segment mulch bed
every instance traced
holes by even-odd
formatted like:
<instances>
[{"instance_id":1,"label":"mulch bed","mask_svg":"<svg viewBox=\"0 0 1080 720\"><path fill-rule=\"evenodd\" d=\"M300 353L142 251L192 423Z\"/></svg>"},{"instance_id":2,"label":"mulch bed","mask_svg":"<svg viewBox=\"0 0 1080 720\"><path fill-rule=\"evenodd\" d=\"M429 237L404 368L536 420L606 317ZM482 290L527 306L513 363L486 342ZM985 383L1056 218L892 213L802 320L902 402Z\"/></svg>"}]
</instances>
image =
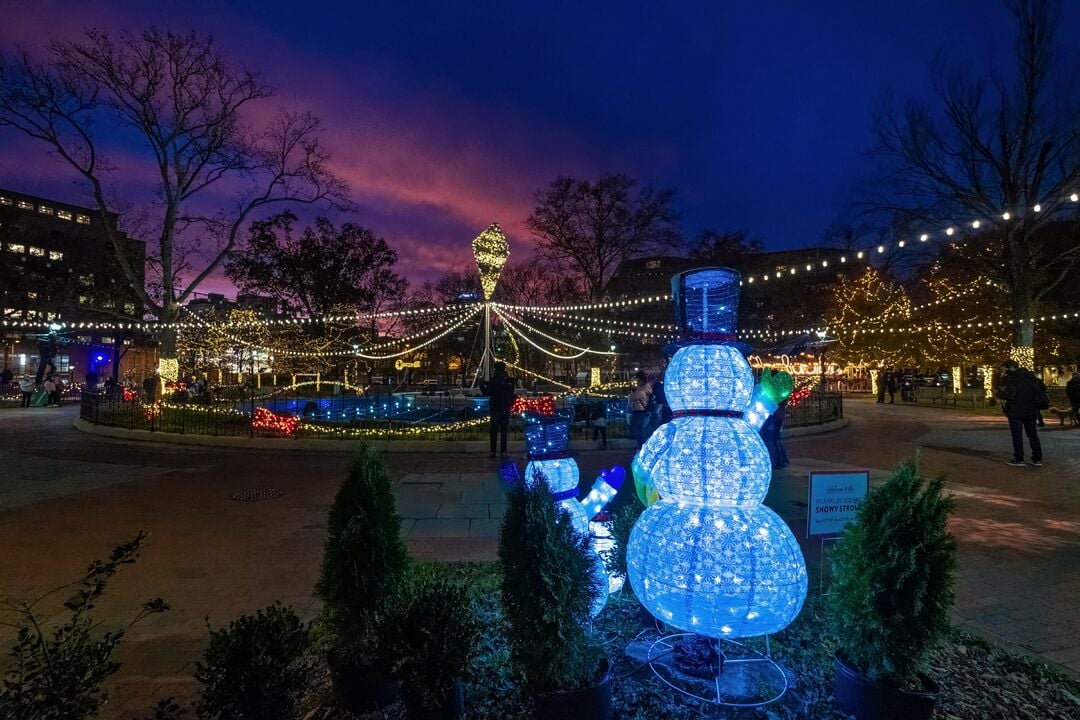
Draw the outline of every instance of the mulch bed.
<instances>
[{"instance_id":1,"label":"mulch bed","mask_svg":"<svg viewBox=\"0 0 1080 720\"><path fill-rule=\"evenodd\" d=\"M809 596L799 619L788 628L770 639L773 658L787 670L791 687L780 701L762 708L739 710L719 708L687 698L667 687L624 650L643 632L655 631L640 615L638 602L626 591L612 598L597 620L595 631L605 643L617 678L613 685L616 718L628 720L667 720L698 718L739 718L843 720L848 717L834 706L831 695L835 642L814 598ZM1047 665L992 646L978 638L957 632L946 646L932 654L929 673L943 689L935 717L941 720L1074 720L1080 717L1080 685ZM495 563L460 563L450 567L473 590L477 610L486 629L478 657L472 665L466 687L466 709L469 720L531 718L531 711L509 666L508 650L499 630L498 571ZM325 662L316 653L304 660L310 681L300 716L306 720L349 720L349 716L334 709ZM393 705L382 712L368 715L363 719L398 720L406 717L403 707Z\"/></svg>"}]
</instances>

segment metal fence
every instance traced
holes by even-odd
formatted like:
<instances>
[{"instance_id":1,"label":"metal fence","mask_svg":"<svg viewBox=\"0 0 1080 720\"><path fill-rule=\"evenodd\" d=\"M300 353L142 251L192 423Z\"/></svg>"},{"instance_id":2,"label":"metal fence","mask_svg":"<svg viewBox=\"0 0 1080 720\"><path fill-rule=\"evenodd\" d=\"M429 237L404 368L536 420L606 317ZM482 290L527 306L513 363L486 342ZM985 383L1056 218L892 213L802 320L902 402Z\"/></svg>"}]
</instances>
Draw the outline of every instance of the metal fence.
<instances>
[{"instance_id":1,"label":"metal fence","mask_svg":"<svg viewBox=\"0 0 1080 720\"><path fill-rule=\"evenodd\" d=\"M838 392L826 392L812 391L809 396L793 407L789 404L785 409L784 428L792 428L818 425L837 420L843 417L843 395Z\"/></svg>"}]
</instances>

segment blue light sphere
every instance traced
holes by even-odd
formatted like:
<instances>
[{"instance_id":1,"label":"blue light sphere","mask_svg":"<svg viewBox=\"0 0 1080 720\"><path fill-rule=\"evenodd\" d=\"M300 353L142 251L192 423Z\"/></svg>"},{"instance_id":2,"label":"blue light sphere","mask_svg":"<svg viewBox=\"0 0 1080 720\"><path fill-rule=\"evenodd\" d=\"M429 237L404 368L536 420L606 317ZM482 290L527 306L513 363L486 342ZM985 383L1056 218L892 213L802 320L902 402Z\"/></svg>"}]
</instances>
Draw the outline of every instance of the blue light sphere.
<instances>
[{"instance_id":1,"label":"blue light sphere","mask_svg":"<svg viewBox=\"0 0 1080 720\"><path fill-rule=\"evenodd\" d=\"M740 351L719 338L735 332L731 311L738 303L738 273L724 269L687 272L673 279L680 328L691 341L677 350L665 374L665 392L675 417L647 440L632 462L636 478L652 485L661 498L645 510L633 528L627 549L628 576L637 599L658 619L681 630L713 638L738 638L774 633L786 627L799 614L808 588L805 561L793 533L773 511L762 504L772 477L769 455L754 426L747 420L755 387L751 370Z\"/></svg>"}]
</instances>

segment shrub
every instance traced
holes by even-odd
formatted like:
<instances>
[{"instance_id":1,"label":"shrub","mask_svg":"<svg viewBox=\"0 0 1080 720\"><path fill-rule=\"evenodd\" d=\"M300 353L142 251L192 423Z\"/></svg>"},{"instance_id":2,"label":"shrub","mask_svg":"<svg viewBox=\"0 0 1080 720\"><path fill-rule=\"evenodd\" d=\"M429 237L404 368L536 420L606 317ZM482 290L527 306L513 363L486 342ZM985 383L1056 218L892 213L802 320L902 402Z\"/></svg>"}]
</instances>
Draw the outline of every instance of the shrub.
<instances>
[{"instance_id":1,"label":"shrub","mask_svg":"<svg viewBox=\"0 0 1080 720\"><path fill-rule=\"evenodd\" d=\"M610 529L615 547L603 554L603 558L607 572L611 575L627 578L626 552L631 532L638 519L644 510L644 506L640 502L635 495L631 495L629 502L614 515L610 521ZM624 590L629 590L629 583L625 583Z\"/></svg>"},{"instance_id":2,"label":"shrub","mask_svg":"<svg viewBox=\"0 0 1080 720\"><path fill-rule=\"evenodd\" d=\"M91 617L90 612L105 591L109 580L124 565L134 563L147 537L146 533L140 532L132 541L116 547L107 561L95 560L79 580L59 587L31 601L16 600L0 594L0 610L15 617L13 621L0 620L0 624L15 628L16 640L9 654L13 660L0 684L0 716L7 720L77 720L94 715L108 698L101 686L104 681L119 670L121 664L113 660L113 653L122 641L126 630L149 615L166 611L169 605L160 597L143 603L140 613L124 628L99 632L100 622ZM38 605L47 598L74 586L79 589L63 604L70 613L60 625L49 624Z\"/></svg>"},{"instance_id":3,"label":"shrub","mask_svg":"<svg viewBox=\"0 0 1080 720\"><path fill-rule=\"evenodd\" d=\"M292 717L294 695L303 682L303 678L288 671L290 665L301 655L307 644L307 629L290 608L274 605L258 611L254 616L242 615L225 628L217 630L210 629L210 641L202 660L196 664L195 679L202 685L197 712L200 718L230 720L273 720Z\"/></svg>"},{"instance_id":4,"label":"shrub","mask_svg":"<svg viewBox=\"0 0 1080 720\"><path fill-rule=\"evenodd\" d=\"M397 593L388 625L388 643L395 674L401 680L407 703L411 701L426 709L440 709L458 680L462 677L476 649L481 629L473 611L468 591L459 583L451 581L446 570L439 566L428 565L415 568Z\"/></svg>"},{"instance_id":5,"label":"shrub","mask_svg":"<svg viewBox=\"0 0 1080 720\"><path fill-rule=\"evenodd\" d=\"M545 479L538 472L534 477L511 488L500 532L499 557L502 568L501 594L511 661L533 695L569 691L587 686L596 681L602 651L583 629L590 618L590 609L600 590L588 537L575 531L566 512L557 507Z\"/></svg>"},{"instance_id":6,"label":"shrub","mask_svg":"<svg viewBox=\"0 0 1080 720\"><path fill-rule=\"evenodd\" d=\"M321 573L316 589L324 607L324 620L338 649L351 657L372 652L378 626L392 591L400 580L408 564L408 552L400 536L400 518L397 514L392 482L381 455L373 447L365 446L360 450L337 494L328 516L327 538L324 545Z\"/></svg>"},{"instance_id":7,"label":"shrub","mask_svg":"<svg viewBox=\"0 0 1080 720\"><path fill-rule=\"evenodd\" d=\"M887 482L871 491L837 544L833 561L834 577L830 599L842 657L869 677L896 685L912 684L929 651L948 634L950 627L950 610L954 597L955 539L947 531L947 519L956 501L944 493L944 475L928 482L921 477L918 455L898 465Z\"/></svg>"}]
</instances>

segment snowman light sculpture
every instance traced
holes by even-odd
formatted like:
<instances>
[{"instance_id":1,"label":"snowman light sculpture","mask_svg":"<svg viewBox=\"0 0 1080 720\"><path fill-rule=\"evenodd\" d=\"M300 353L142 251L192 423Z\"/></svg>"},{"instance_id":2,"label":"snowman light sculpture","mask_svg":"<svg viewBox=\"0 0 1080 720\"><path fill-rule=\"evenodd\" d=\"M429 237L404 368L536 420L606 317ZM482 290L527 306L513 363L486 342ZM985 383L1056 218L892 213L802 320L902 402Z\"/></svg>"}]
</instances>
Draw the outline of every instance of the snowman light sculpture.
<instances>
[{"instance_id":1,"label":"snowman light sculpture","mask_svg":"<svg viewBox=\"0 0 1080 720\"><path fill-rule=\"evenodd\" d=\"M739 273L725 268L709 268L683 273L672 278L676 317L683 338L665 373L665 390L674 418L654 432L634 459L633 471L656 489L660 499L645 510L633 528L627 551L628 576L636 596L657 619L680 630L713 639L730 639L776 633L798 616L807 590L807 571L801 551L790 529L772 510L762 505L772 476L769 454L757 431L768 416L791 391L790 376L768 376L756 389L750 366L734 343L739 291Z\"/></svg>"},{"instance_id":2,"label":"snowman light sculpture","mask_svg":"<svg viewBox=\"0 0 1080 720\"><path fill-rule=\"evenodd\" d=\"M592 608L592 615L597 615L605 606L609 592L615 592L622 586L624 578L608 576L600 552L610 549L612 542L609 535L600 536L594 531L596 523L589 523L615 496L624 479L625 471L620 467L602 471L587 496L578 500L579 469L576 462L567 451L569 426L566 420L556 415L540 415L534 412L521 413L525 422L525 435L530 459L525 469L525 480L530 483L537 472L542 474L554 496L554 500L568 515L574 529L579 533L593 536L591 545L595 566L595 576L600 590Z\"/></svg>"}]
</instances>

